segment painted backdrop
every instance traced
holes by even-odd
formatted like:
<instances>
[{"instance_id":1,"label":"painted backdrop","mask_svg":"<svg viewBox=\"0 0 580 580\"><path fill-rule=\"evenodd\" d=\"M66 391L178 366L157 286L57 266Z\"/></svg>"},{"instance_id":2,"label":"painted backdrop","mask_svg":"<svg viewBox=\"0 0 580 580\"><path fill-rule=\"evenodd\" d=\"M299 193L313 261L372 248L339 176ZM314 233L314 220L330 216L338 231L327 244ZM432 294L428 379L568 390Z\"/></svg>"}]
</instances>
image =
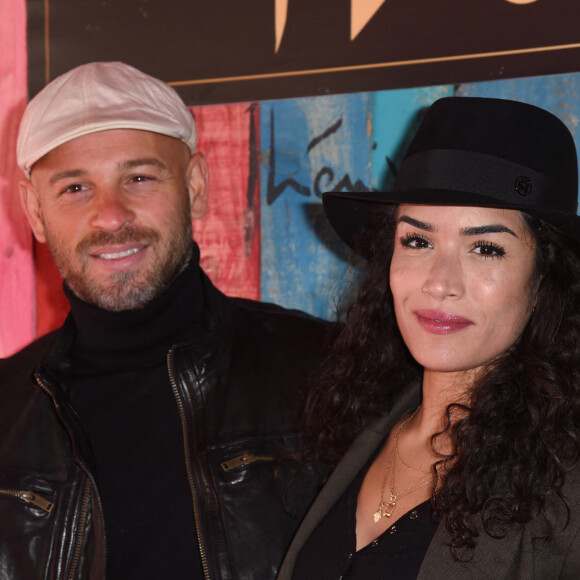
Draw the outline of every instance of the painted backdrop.
<instances>
[{"instance_id":1,"label":"painted backdrop","mask_svg":"<svg viewBox=\"0 0 580 580\"><path fill-rule=\"evenodd\" d=\"M424 108L436 99L445 95L492 96L523 100L546 108L562 118L575 136L579 150L578 121L580 117L580 73L328 96L193 107L200 134L200 149L207 155L211 170L211 210L201 224L196 221L194 235L202 248L202 264L213 280L225 293L271 301L330 319L346 287L354 281L362 265L344 246L325 222L319 195L328 190L360 191L390 187L404 149ZM17 199L18 172L14 159L14 144L18 121L26 101L26 61L24 0L4 0L4 15L0 22L0 150L0 356L8 355L36 337L58 326L67 312L59 277L44 247L34 245L22 218Z\"/></svg>"}]
</instances>

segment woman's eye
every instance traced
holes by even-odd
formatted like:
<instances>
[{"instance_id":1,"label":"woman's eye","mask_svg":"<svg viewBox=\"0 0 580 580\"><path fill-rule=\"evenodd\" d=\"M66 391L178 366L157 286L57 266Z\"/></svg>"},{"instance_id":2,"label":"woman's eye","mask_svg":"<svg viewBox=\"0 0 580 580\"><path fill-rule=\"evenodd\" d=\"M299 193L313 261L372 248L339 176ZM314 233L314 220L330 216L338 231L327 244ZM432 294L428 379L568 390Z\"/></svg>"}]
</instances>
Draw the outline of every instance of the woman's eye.
<instances>
[{"instance_id":1,"label":"woman's eye","mask_svg":"<svg viewBox=\"0 0 580 580\"><path fill-rule=\"evenodd\" d=\"M403 237L401 241L402 246L417 249L428 248L432 247L429 241L421 236L414 234L410 234Z\"/></svg>"},{"instance_id":2,"label":"woman's eye","mask_svg":"<svg viewBox=\"0 0 580 580\"><path fill-rule=\"evenodd\" d=\"M485 257L503 257L506 253L504 249L498 245L485 242L476 243L473 251L477 254L479 254Z\"/></svg>"}]
</instances>

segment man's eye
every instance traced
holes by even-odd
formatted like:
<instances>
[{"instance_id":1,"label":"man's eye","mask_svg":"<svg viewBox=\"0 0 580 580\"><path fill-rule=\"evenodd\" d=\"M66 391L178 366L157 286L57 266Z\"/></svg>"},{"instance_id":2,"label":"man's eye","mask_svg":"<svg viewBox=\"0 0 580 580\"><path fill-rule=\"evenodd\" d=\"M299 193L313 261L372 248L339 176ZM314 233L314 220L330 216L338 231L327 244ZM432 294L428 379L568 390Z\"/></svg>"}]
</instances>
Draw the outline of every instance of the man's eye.
<instances>
[{"instance_id":1,"label":"man's eye","mask_svg":"<svg viewBox=\"0 0 580 580\"><path fill-rule=\"evenodd\" d=\"M152 180L153 179L149 176L141 175L136 175L138 176L133 176L131 179L132 182L140 183Z\"/></svg>"},{"instance_id":2,"label":"man's eye","mask_svg":"<svg viewBox=\"0 0 580 580\"><path fill-rule=\"evenodd\" d=\"M80 184L72 184L67 187L63 192L64 193L78 193L83 191L84 187Z\"/></svg>"}]
</instances>

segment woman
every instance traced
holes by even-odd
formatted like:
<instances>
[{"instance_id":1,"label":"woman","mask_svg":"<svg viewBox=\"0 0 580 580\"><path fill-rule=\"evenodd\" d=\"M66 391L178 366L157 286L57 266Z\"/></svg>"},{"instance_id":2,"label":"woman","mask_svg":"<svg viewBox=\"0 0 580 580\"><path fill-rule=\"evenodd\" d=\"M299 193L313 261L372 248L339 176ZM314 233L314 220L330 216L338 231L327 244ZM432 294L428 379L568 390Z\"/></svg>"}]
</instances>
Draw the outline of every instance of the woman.
<instances>
[{"instance_id":1,"label":"woman","mask_svg":"<svg viewBox=\"0 0 580 580\"><path fill-rule=\"evenodd\" d=\"M495 99L444 98L431 105L406 155L393 191L364 194L331 193L324 196L326 214L339 235L370 261L367 276L338 333L323 375L309 398L307 419L317 458L336 466L298 532L282 567L279 579L470 578L580 578L580 470L578 466L580 414L580 266L576 244L580 239L580 220L577 216L577 161L573 139L564 125L554 116L532 105Z\"/></svg>"}]
</instances>

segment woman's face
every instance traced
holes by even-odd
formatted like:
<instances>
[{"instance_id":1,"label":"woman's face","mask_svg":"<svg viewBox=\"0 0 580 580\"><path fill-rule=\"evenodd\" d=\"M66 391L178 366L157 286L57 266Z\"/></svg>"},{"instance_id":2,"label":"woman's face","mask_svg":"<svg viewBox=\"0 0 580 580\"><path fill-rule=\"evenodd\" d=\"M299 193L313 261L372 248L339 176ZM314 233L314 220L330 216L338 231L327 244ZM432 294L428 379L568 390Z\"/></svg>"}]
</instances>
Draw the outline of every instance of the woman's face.
<instances>
[{"instance_id":1,"label":"woman's face","mask_svg":"<svg viewBox=\"0 0 580 580\"><path fill-rule=\"evenodd\" d=\"M414 358L426 369L450 372L473 370L491 361L517 341L531 313L535 298L535 288L531 288L535 263L535 243L519 211L474 207L409 205L401 205L397 214L394 250L390 273L390 280L397 322L404 340Z\"/></svg>"}]
</instances>

